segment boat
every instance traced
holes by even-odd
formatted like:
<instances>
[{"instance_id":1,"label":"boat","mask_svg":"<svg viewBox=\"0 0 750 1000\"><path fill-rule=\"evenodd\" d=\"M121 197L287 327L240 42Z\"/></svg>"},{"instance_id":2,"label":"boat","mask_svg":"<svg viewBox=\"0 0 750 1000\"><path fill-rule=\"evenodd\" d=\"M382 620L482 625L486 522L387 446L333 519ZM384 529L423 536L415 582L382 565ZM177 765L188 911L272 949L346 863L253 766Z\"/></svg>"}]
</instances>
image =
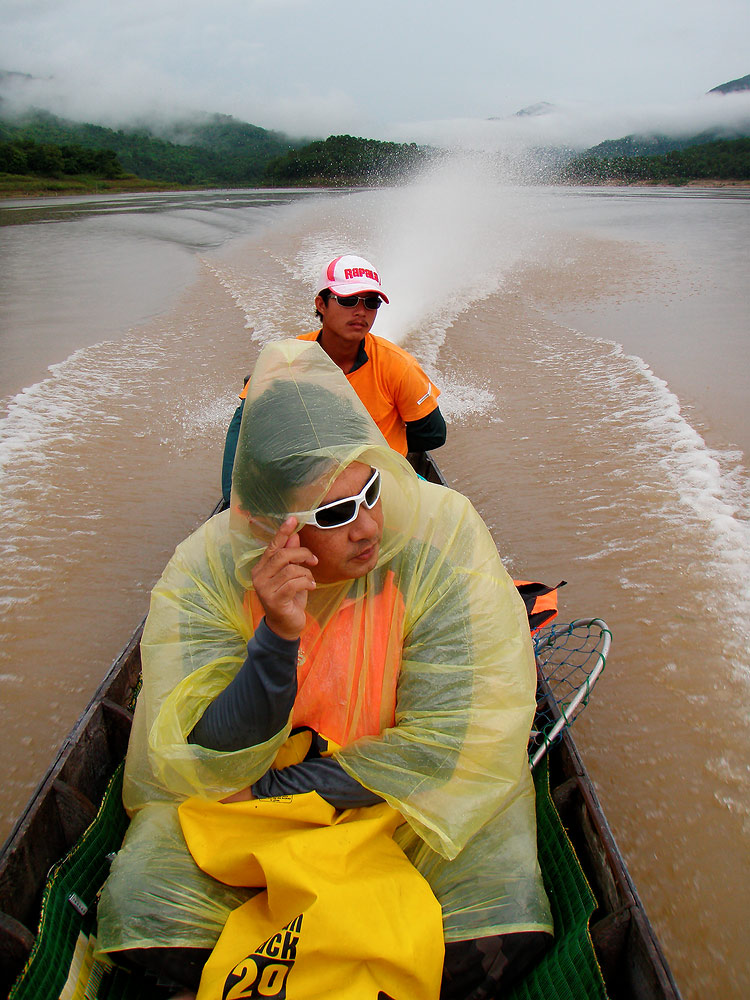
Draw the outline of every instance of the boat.
<instances>
[{"instance_id":1,"label":"boat","mask_svg":"<svg viewBox=\"0 0 750 1000\"><path fill-rule=\"evenodd\" d=\"M71 730L0 852L0 996L54 1000L61 996L128 996L127 990L97 993L93 972L88 991L76 993L68 982L64 991L48 985L52 962L41 954L40 913L49 922L56 911L72 943L88 940L93 923L97 886L101 885L128 821L119 802L119 787L140 679L140 643L145 617L107 672L85 711ZM584 907L579 914L577 936L559 976L591 975L591 993L567 981L559 996L578 998L593 996L615 1000L679 1000L678 988L605 817L570 730L570 724L589 696L594 676L605 663L609 632L601 619L585 619L565 625L552 624L539 630L536 642L539 684L537 717L532 732L538 802L547 802L557 850L569 856L570 874ZM90 880L90 898L63 877L87 850L94 851L99 867ZM430 453L408 456L417 472L426 480L448 485ZM561 699L553 690L556 661L565 666L563 684L570 687L569 664L579 671L575 698ZM117 817L114 828L95 846L105 809ZM547 872L540 838L540 860L549 892L564 875ZM157 998L169 995L155 982L135 995ZM523 981L519 997L543 996ZM57 883L60 901L54 905L50 894ZM29 985L35 960L37 968L35 985ZM553 902L557 938L558 916ZM219 502L212 515L226 506Z\"/></svg>"}]
</instances>

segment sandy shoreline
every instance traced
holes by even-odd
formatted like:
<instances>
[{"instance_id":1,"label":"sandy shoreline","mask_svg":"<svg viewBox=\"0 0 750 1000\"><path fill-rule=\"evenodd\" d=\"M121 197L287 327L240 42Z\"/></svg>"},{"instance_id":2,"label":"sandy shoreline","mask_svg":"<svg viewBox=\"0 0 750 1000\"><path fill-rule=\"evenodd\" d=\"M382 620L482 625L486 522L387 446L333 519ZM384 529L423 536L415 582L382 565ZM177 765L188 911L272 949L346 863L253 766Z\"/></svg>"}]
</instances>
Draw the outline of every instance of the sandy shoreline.
<instances>
[{"instance_id":1,"label":"sandy shoreline","mask_svg":"<svg viewBox=\"0 0 750 1000\"><path fill-rule=\"evenodd\" d=\"M87 196L97 194L105 195L139 193L168 193L174 190L199 190L193 187L175 188L167 183L153 182L142 180L133 183L101 180L92 183L78 182L70 182L51 180L49 189L44 187L45 179L33 178L34 183L15 186L0 181L0 201L22 198L35 199L79 194Z\"/></svg>"},{"instance_id":2,"label":"sandy shoreline","mask_svg":"<svg viewBox=\"0 0 750 1000\"><path fill-rule=\"evenodd\" d=\"M214 190L239 191L248 189L270 191L276 190L278 186L254 185L238 188L230 188L179 186L162 185L157 182L146 182L122 185L112 182L102 181L94 186L66 185L56 186L54 190L43 189L32 191L22 187L0 190L0 204L7 200L51 198L77 195L89 196L94 195L111 196L117 194L156 193L166 194L172 192ZM693 179L682 183L669 184L663 181L636 181L632 182L616 180L603 181L597 184L582 184L561 182L548 185L554 187L573 187L585 189L594 189L604 187L657 188L678 189L682 188L701 189L750 189L750 180ZM332 186L310 184L309 187L319 187L322 191Z\"/></svg>"},{"instance_id":3,"label":"sandy shoreline","mask_svg":"<svg viewBox=\"0 0 750 1000\"><path fill-rule=\"evenodd\" d=\"M593 189L605 187L656 188L678 189L683 188L706 188L710 189L725 188L750 188L750 180L726 180L716 178L712 179L694 179L676 183L670 183L663 180L648 180L630 181L618 179L603 180L596 184L577 183L573 181L569 182L561 182L549 186L572 187L586 189Z\"/></svg>"}]
</instances>

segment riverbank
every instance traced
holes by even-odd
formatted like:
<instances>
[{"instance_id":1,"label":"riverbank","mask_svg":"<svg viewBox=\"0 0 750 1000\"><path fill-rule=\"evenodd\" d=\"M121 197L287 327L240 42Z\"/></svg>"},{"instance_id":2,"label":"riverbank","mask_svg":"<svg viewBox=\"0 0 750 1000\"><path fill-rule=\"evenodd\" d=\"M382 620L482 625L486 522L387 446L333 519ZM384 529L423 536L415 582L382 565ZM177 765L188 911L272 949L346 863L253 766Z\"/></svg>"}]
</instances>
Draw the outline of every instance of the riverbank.
<instances>
[{"instance_id":1,"label":"riverbank","mask_svg":"<svg viewBox=\"0 0 750 1000\"><path fill-rule=\"evenodd\" d=\"M102 194L163 192L175 190L175 186L165 182L151 181L131 176L115 179L94 178L85 176L61 179L28 175L18 175L0 174L0 199L46 197L61 195L81 194L85 195ZM182 186L178 190L193 190L194 188Z\"/></svg>"},{"instance_id":2,"label":"riverbank","mask_svg":"<svg viewBox=\"0 0 750 1000\"><path fill-rule=\"evenodd\" d=\"M197 186L177 185L131 177L112 180L93 178L60 179L0 174L0 201L8 199L80 195L215 190L215 185ZM649 181L636 181L609 180L594 184L561 183L553 186L589 188L598 187L679 187L721 189L750 189L750 180L694 179L685 182ZM317 187L322 189L338 186L328 181L313 182L298 185L290 184L285 187ZM246 186L258 190L274 190L280 186L271 184L256 184ZM233 192L248 188L225 188Z\"/></svg>"},{"instance_id":3,"label":"riverbank","mask_svg":"<svg viewBox=\"0 0 750 1000\"><path fill-rule=\"evenodd\" d=\"M750 188L750 180L730 180L714 178L693 179L681 181L655 180L629 180L610 178L596 183L588 183L572 181L560 182L556 185L550 186L570 187L587 189L592 188L682 188L699 189L704 188L713 190L718 189L745 189Z\"/></svg>"}]
</instances>

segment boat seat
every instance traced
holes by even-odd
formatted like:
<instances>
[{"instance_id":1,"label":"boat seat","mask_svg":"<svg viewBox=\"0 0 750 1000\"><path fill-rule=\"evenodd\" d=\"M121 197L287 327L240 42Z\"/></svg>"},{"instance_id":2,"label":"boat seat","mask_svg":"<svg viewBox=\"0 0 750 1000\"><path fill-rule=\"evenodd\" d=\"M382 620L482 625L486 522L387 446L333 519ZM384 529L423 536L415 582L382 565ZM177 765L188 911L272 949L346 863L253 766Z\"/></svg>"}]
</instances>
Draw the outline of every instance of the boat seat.
<instances>
[{"instance_id":1,"label":"boat seat","mask_svg":"<svg viewBox=\"0 0 750 1000\"><path fill-rule=\"evenodd\" d=\"M173 994L174 986L161 983L149 973L134 973L107 961L95 960L95 912L98 895L108 873L112 855L118 850L128 824L121 800L123 765L119 767L107 789L95 819L66 857L52 869L44 893L38 934L27 964L9 994L9 1000L77 1000L160 1000ZM539 860L555 923L555 942L536 967L507 995L510 1000L606 1000L606 993L587 926L597 904L585 878L550 795L546 759L533 772L536 787Z\"/></svg>"}]
</instances>

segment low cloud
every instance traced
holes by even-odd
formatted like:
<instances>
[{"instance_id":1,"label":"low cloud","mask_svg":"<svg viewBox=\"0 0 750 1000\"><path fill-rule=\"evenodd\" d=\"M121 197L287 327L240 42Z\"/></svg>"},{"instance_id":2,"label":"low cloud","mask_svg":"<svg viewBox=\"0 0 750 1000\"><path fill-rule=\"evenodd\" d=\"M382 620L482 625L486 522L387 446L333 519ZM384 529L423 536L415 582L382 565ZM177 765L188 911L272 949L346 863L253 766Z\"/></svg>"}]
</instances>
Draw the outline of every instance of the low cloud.
<instances>
[{"instance_id":1,"label":"low cloud","mask_svg":"<svg viewBox=\"0 0 750 1000\"><path fill-rule=\"evenodd\" d=\"M363 99L363 89L328 83L324 74L314 74L317 88L290 80L283 92L278 89L269 70L268 52L257 38L241 37L227 41L222 34L224 74L211 74L214 40L208 27L205 38L194 44L188 73L183 71L187 45L181 46L180 62L157 58L149 46L122 46L112 70L107 67L107 51L92 55L85 38L69 34L54 49L53 58L34 58L33 49L28 54L31 65L45 65L45 72L11 73L0 77L0 92L5 113L38 106L62 117L119 127L148 122L156 126L184 117L217 112L295 137L314 138L340 133L453 148L514 153L532 148L561 147L582 150L607 139L616 139L631 134L693 135L715 127L750 132L750 92L707 94L684 102L614 105L592 102L541 102L527 115L510 114L498 119L465 118L394 122L377 121ZM255 9L260 12L271 0L255 0ZM284 0L291 6L305 7L305 0ZM140 30L130 23L119 25L119 31Z\"/></svg>"},{"instance_id":2,"label":"low cloud","mask_svg":"<svg viewBox=\"0 0 750 1000\"><path fill-rule=\"evenodd\" d=\"M378 137L398 141L413 141L448 148L474 149L489 152L499 150L516 151L551 146L583 150L608 139L616 139L632 134L644 135L661 134L677 137L694 135L713 128L750 132L750 92L710 94L683 104L621 107L586 104L549 105L541 114L513 115L498 119L461 119L400 123L381 129Z\"/></svg>"},{"instance_id":3,"label":"low cloud","mask_svg":"<svg viewBox=\"0 0 750 1000\"><path fill-rule=\"evenodd\" d=\"M229 100L224 101L223 107L235 117L269 129L283 132L292 137L323 138L333 134L352 134L366 137L374 127L355 100L349 95L332 88L326 92L314 94L303 90L294 96L270 97L264 101L261 109L253 101L240 94Z\"/></svg>"},{"instance_id":4,"label":"low cloud","mask_svg":"<svg viewBox=\"0 0 750 1000\"><path fill-rule=\"evenodd\" d=\"M699 109L660 108L658 102L692 100L705 90L745 73L750 10L747 0L670 0L635 0L626 7L581 0L574 13L556 0L511 5L485 0L459 6L446 0L382 0L375 13L363 5L335 0L324 8L313 0L134 0L117 4L99 0L0 0L0 69L22 71L35 78L13 92L14 107L33 104L70 117L114 125L216 112L293 134L324 135L339 132L444 143L459 135L474 145L564 143L583 145L645 128L679 127L679 118L700 116ZM533 100L554 102L555 114L486 124L489 115L510 113Z\"/></svg>"}]
</instances>

